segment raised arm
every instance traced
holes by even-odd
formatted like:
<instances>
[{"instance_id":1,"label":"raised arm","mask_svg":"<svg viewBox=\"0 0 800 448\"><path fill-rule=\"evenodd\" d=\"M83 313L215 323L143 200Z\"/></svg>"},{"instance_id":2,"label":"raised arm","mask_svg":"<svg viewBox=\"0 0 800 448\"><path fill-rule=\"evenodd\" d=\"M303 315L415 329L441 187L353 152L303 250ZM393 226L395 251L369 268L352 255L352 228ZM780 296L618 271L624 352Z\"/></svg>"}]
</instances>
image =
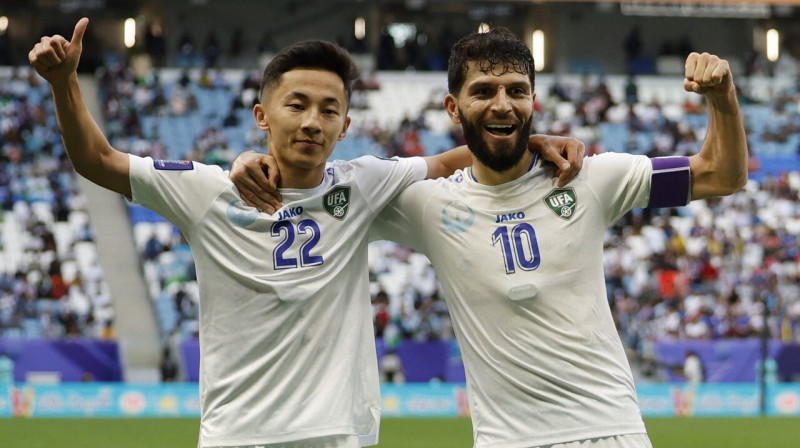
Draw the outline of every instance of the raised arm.
<instances>
[{"instance_id":1,"label":"raised arm","mask_svg":"<svg viewBox=\"0 0 800 448\"><path fill-rule=\"evenodd\" d=\"M127 155L112 148L92 117L85 103L78 82L77 69L82 49L82 39L89 22L87 18L82 18L76 25L70 42L58 35L43 37L29 53L29 61L33 67L51 86L59 126L66 151L77 172L91 181L103 187L130 197L129 162Z\"/></svg>"},{"instance_id":2,"label":"raised arm","mask_svg":"<svg viewBox=\"0 0 800 448\"><path fill-rule=\"evenodd\" d=\"M691 53L686 60L684 86L685 90L704 95L708 101L709 122L707 135L699 153L689 158L692 176L691 200L732 194L740 189L747 182L747 141L730 68L727 61L716 56L706 53Z\"/></svg>"}]
</instances>

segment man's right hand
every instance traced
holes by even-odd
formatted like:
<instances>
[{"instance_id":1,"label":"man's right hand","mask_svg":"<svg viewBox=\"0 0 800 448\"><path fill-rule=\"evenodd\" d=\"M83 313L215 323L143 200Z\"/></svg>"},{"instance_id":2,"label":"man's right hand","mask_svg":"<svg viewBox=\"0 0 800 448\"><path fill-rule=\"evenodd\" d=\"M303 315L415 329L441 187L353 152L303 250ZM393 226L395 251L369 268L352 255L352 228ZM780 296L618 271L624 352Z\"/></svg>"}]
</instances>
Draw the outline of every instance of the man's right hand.
<instances>
[{"instance_id":1,"label":"man's right hand","mask_svg":"<svg viewBox=\"0 0 800 448\"><path fill-rule=\"evenodd\" d=\"M280 175L276 161L272 156L252 151L246 151L239 155L232 164L229 177L237 188L241 197L247 204L256 208L265 213L272 214L282 207L281 196L277 188Z\"/></svg>"},{"instance_id":2,"label":"man's right hand","mask_svg":"<svg viewBox=\"0 0 800 448\"><path fill-rule=\"evenodd\" d=\"M572 137L564 137L534 134L529 138L528 149L532 151L538 151L543 159L556 165L557 169L555 175L558 180L558 186L563 187L578 175L582 168L585 151L585 147L582 141Z\"/></svg>"},{"instance_id":3,"label":"man's right hand","mask_svg":"<svg viewBox=\"0 0 800 448\"><path fill-rule=\"evenodd\" d=\"M29 53L29 61L35 70L40 75L52 85L56 85L67 81L71 75L75 74L82 50L82 40L89 23L88 18L81 18L76 25L70 42L60 35L42 37Z\"/></svg>"}]
</instances>

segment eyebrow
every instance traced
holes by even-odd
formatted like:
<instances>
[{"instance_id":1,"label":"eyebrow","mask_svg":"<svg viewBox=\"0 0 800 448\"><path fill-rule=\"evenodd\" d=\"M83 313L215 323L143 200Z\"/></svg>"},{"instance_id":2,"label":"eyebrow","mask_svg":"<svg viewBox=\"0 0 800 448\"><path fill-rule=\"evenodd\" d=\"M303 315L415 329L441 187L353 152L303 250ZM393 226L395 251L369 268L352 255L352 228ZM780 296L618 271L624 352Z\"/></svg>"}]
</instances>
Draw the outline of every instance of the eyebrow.
<instances>
[{"instance_id":1,"label":"eyebrow","mask_svg":"<svg viewBox=\"0 0 800 448\"><path fill-rule=\"evenodd\" d=\"M510 89L517 88L521 88L527 91L531 90L530 84L522 81L513 82L506 85L505 83L498 83L490 81L478 81L466 87L471 91L482 88L487 87L494 89L501 85L505 85L506 88Z\"/></svg>"},{"instance_id":2,"label":"eyebrow","mask_svg":"<svg viewBox=\"0 0 800 448\"><path fill-rule=\"evenodd\" d=\"M309 96L300 92L294 91L289 93L286 97L288 99L296 99L307 102L310 101ZM338 106L341 105L341 101L335 97L327 97L323 99L323 103L330 103L334 104Z\"/></svg>"}]
</instances>

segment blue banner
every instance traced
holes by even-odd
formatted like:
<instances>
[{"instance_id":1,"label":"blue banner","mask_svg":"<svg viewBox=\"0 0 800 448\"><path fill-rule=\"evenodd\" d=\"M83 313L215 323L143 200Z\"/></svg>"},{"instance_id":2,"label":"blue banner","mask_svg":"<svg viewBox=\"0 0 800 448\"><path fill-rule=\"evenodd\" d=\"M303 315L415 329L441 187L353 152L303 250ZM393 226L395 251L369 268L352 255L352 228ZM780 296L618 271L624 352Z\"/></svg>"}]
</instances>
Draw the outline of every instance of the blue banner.
<instances>
[{"instance_id":1,"label":"blue banner","mask_svg":"<svg viewBox=\"0 0 800 448\"><path fill-rule=\"evenodd\" d=\"M381 386L382 408L382 415L388 417L442 417L469 416L469 411L465 384L440 383L434 384L425 384L413 383L402 385L385 385Z\"/></svg>"},{"instance_id":2,"label":"blue banner","mask_svg":"<svg viewBox=\"0 0 800 448\"><path fill-rule=\"evenodd\" d=\"M707 383L743 383L756 381L758 365L762 357L761 348L762 342L757 339L725 339L721 340L693 340L655 341L655 348L657 360L662 367L661 371L665 379L672 382L678 382L683 379L679 372L688 353L694 353L698 355L704 367ZM785 344L779 341L769 341L768 348L768 357L774 360L778 360L778 369L781 377L785 380L790 380L792 376L800 371L800 360L795 356L786 356L783 352L790 353L798 346L791 344Z\"/></svg>"},{"instance_id":3,"label":"blue banner","mask_svg":"<svg viewBox=\"0 0 800 448\"><path fill-rule=\"evenodd\" d=\"M78 382L88 377L97 382L114 382L123 380L121 359L117 342L88 339L70 339L61 341L12 339L0 338L0 352L8 355L15 363L13 376L16 382L28 381L29 374L50 373L63 382ZM708 341L701 340L681 341L659 341L655 343L656 357L666 381L677 383L685 381L680 373L687 353L696 353L702 361L706 375L706 383L757 383L761 356L761 342L755 339ZM407 382L427 383L432 380L461 384L466 381L463 363L458 345L455 341L437 341L419 342L404 340L392 348L400 357ZM770 375L776 382L791 381L800 375L800 344L787 344L771 340L768 347ZM198 339L188 338L182 341L179 353L185 368L185 381L199 381L200 352ZM379 361L387 351L383 339L376 339L376 348Z\"/></svg>"},{"instance_id":4,"label":"blue banner","mask_svg":"<svg viewBox=\"0 0 800 448\"><path fill-rule=\"evenodd\" d=\"M33 385L19 383L6 386L6 394L0 397L0 417L196 417L200 416L200 403L197 385L192 383L179 383L167 385L128 385L117 383L71 383L56 385Z\"/></svg>"},{"instance_id":5,"label":"blue banner","mask_svg":"<svg viewBox=\"0 0 800 448\"><path fill-rule=\"evenodd\" d=\"M31 372L39 372L56 373L61 381L68 382L79 381L88 376L100 382L122 381L122 370L118 342L81 338L59 340L31 339L18 339L0 338L0 353L5 353L14 360L14 377L16 381L26 381L26 375Z\"/></svg>"},{"instance_id":6,"label":"blue banner","mask_svg":"<svg viewBox=\"0 0 800 448\"><path fill-rule=\"evenodd\" d=\"M699 416L730 417L756 416L760 415L760 403L759 388L757 384L705 384L693 386L684 384L654 384L637 386L640 407L644 417ZM800 387L796 386L796 390L800 392Z\"/></svg>"},{"instance_id":7,"label":"blue banner","mask_svg":"<svg viewBox=\"0 0 800 448\"><path fill-rule=\"evenodd\" d=\"M767 395L767 414L773 416L800 416L800 385L794 384L777 384L769 387Z\"/></svg>"},{"instance_id":8,"label":"blue banner","mask_svg":"<svg viewBox=\"0 0 800 448\"><path fill-rule=\"evenodd\" d=\"M119 383L66 383L58 385L36 385L17 383L8 385L0 385L0 417L200 417L200 404L197 383L180 383L145 385L131 385ZM646 417L702 416L730 417L760 416L760 401L758 384L704 384L696 386L681 384L641 384L637 389L642 414ZM446 417L469 416L469 409L465 384L432 383L428 384L382 385L383 417ZM800 384L777 384L769 386L767 396L767 416L800 416Z\"/></svg>"}]
</instances>

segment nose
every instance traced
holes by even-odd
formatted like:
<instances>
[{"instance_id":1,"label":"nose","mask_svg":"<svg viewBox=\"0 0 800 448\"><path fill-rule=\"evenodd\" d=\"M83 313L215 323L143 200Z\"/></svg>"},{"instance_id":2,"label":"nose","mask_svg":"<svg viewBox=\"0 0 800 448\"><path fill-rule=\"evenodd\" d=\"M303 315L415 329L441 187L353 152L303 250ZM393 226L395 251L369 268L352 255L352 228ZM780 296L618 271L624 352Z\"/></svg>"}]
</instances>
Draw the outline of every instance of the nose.
<instances>
[{"instance_id":1,"label":"nose","mask_svg":"<svg viewBox=\"0 0 800 448\"><path fill-rule=\"evenodd\" d=\"M302 125L302 130L308 135L313 135L321 132L320 115L319 111L312 108L309 108L303 118Z\"/></svg>"},{"instance_id":2,"label":"nose","mask_svg":"<svg viewBox=\"0 0 800 448\"><path fill-rule=\"evenodd\" d=\"M495 95L492 99L491 110L496 113L501 114L505 114L511 112L511 107L510 102L505 89L501 87L497 91Z\"/></svg>"}]
</instances>

